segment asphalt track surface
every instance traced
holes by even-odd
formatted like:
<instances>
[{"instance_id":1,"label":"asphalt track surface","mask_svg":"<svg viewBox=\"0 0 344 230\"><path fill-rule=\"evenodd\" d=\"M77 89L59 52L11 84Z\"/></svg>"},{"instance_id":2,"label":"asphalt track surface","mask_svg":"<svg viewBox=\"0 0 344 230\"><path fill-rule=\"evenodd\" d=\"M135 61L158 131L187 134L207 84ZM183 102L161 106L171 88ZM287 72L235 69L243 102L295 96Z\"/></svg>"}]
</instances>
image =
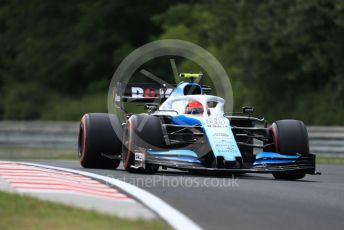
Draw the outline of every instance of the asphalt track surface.
<instances>
[{"instance_id":1,"label":"asphalt track surface","mask_svg":"<svg viewBox=\"0 0 344 230\"><path fill-rule=\"evenodd\" d=\"M86 169L81 168L78 161L46 161L40 160L30 162L86 171L119 179L138 186L152 193L179 210L204 229L292 229L303 229L307 230L324 229L343 229L344 223L344 165L319 165L318 170L324 174L317 176L307 175L303 180L295 181L279 181L274 179L268 174L250 174L233 177L197 175L176 171L169 171L161 170L155 175L130 174L121 168L114 170Z\"/></svg>"}]
</instances>

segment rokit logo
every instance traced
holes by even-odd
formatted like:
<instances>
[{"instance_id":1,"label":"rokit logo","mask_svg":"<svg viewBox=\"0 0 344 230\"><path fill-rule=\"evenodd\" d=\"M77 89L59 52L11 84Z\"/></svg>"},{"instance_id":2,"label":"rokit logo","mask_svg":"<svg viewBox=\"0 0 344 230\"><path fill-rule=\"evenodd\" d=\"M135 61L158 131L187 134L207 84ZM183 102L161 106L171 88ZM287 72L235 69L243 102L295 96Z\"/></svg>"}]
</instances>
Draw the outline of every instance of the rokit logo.
<instances>
[{"instance_id":1,"label":"rokit logo","mask_svg":"<svg viewBox=\"0 0 344 230\"><path fill-rule=\"evenodd\" d=\"M220 116L215 116L213 117L209 117L206 119L206 123L208 127L227 127L229 124L228 119Z\"/></svg>"}]
</instances>

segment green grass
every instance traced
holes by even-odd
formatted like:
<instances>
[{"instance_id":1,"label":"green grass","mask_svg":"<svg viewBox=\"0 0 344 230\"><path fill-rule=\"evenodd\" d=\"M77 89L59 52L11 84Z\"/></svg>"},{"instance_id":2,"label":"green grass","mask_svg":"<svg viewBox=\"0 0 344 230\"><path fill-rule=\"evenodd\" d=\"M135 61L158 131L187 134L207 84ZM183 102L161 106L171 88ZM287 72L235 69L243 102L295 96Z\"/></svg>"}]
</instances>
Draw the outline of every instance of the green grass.
<instances>
[{"instance_id":1,"label":"green grass","mask_svg":"<svg viewBox=\"0 0 344 230\"><path fill-rule=\"evenodd\" d=\"M24 147L4 146L0 148L0 159L49 159L70 160L78 160L78 155L77 150L60 149L54 148L28 148Z\"/></svg>"},{"instance_id":2,"label":"green grass","mask_svg":"<svg viewBox=\"0 0 344 230\"><path fill-rule=\"evenodd\" d=\"M171 228L161 221L155 220L148 221L146 220L134 220L136 221L122 219L108 215L99 214L93 211L86 211L81 209L39 200L25 196L0 192L0 225L2 230L24 229L29 230L33 229L37 230L56 229L90 230L117 229L169 229Z\"/></svg>"},{"instance_id":3,"label":"green grass","mask_svg":"<svg viewBox=\"0 0 344 230\"><path fill-rule=\"evenodd\" d=\"M329 157L321 156L317 156L316 161L317 164L344 164L344 157Z\"/></svg>"}]
</instances>

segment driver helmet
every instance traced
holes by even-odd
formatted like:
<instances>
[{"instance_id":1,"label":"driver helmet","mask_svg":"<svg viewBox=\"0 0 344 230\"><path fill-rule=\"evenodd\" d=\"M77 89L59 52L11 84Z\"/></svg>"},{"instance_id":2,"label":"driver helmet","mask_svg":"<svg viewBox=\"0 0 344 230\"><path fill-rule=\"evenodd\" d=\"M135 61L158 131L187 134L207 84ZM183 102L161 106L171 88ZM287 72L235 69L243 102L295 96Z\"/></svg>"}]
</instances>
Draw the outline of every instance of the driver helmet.
<instances>
[{"instance_id":1,"label":"driver helmet","mask_svg":"<svg viewBox=\"0 0 344 230\"><path fill-rule=\"evenodd\" d=\"M185 109L185 114L203 114L204 111L202 103L201 103L198 101L189 101Z\"/></svg>"}]
</instances>

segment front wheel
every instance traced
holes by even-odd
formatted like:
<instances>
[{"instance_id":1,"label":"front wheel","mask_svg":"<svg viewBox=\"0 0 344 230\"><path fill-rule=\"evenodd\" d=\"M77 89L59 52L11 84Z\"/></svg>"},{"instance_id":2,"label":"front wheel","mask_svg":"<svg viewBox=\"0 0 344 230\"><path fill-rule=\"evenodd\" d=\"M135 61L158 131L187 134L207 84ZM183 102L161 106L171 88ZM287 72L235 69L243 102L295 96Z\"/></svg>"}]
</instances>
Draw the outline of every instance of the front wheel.
<instances>
[{"instance_id":1,"label":"front wheel","mask_svg":"<svg viewBox=\"0 0 344 230\"><path fill-rule=\"evenodd\" d=\"M123 146L122 155L123 165L126 170L130 172L140 172L153 174L158 171L159 167L158 165L148 164L145 165L145 169L135 169L135 151L141 148L144 149L153 149L155 150L163 148L164 144L163 134L162 130L162 126L159 118L155 116L149 115L141 114L139 115L134 115L130 117L127 123L127 127L124 132L123 142L124 142Z\"/></svg>"},{"instance_id":2,"label":"front wheel","mask_svg":"<svg viewBox=\"0 0 344 230\"><path fill-rule=\"evenodd\" d=\"M305 156L309 154L309 146L307 129L302 121L294 120L280 120L273 123L271 127L271 130L274 142L274 151L286 155L294 155L297 153L302 154L300 155ZM306 172L302 170L298 171L286 172L274 172L273 175L275 179L290 180L294 180L301 179L306 176Z\"/></svg>"}]
</instances>

